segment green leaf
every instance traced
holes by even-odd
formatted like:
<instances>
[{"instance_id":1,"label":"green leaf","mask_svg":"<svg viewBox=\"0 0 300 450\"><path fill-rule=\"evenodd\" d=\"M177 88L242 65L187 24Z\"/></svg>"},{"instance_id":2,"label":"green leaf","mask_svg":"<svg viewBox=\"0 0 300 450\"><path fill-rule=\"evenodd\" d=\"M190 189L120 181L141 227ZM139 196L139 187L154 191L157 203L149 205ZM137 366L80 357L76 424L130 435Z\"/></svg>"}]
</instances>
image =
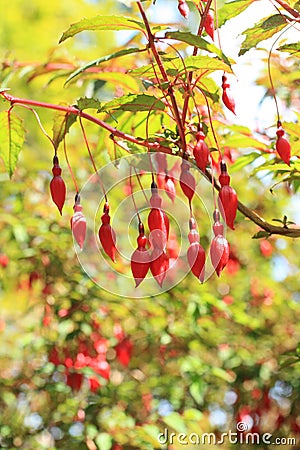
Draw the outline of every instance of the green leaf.
<instances>
[{"instance_id":1,"label":"green leaf","mask_svg":"<svg viewBox=\"0 0 300 450\"><path fill-rule=\"evenodd\" d=\"M238 0L227 3L222 7L219 9L218 14L218 22L220 28L225 22L234 17L235 17L241 13L251 5L255 0Z\"/></svg>"},{"instance_id":2,"label":"green leaf","mask_svg":"<svg viewBox=\"0 0 300 450\"><path fill-rule=\"evenodd\" d=\"M229 66L235 63L234 61L228 59L220 49L213 44L198 36L188 32L176 32L166 32L165 37L169 39L174 39L179 41L184 42L190 45L217 55L220 58Z\"/></svg>"},{"instance_id":3,"label":"green leaf","mask_svg":"<svg viewBox=\"0 0 300 450\"><path fill-rule=\"evenodd\" d=\"M112 446L112 437L110 434L103 432L101 433L99 433L95 440L96 443L99 450L110 450Z\"/></svg>"},{"instance_id":4,"label":"green leaf","mask_svg":"<svg viewBox=\"0 0 300 450\"><path fill-rule=\"evenodd\" d=\"M286 20L286 16L282 14L277 14L265 19L263 19L252 28L246 30L241 34L246 35L246 40L242 43L242 47L239 53L239 56L243 55L249 50L254 47L259 43L271 37L278 32L284 28L287 24Z\"/></svg>"},{"instance_id":5,"label":"green leaf","mask_svg":"<svg viewBox=\"0 0 300 450\"><path fill-rule=\"evenodd\" d=\"M136 95L130 94L117 98L116 98L102 106L101 111L117 110L128 111L149 111L150 109L154 111L157 110L164 110L165 106L163 102L155 97L146 94L142 94Z\"/></svg>"},{"instance_id":6,"label":"green leaf","mask_svg":"<svg viewBox=\"0 0 300 450\"><path fill-rule=\"evenodd\" d=\"M77 118L78 117L74 114L70 114L62 111L58 111L55 115L52 129L53 131L53 139L55 147L56 148L58 148L60 142L64 139L65 135L69 132L70 127L76 122Z\"/></svg>"},{"instance_id":7,"label":"green leaf","mask_svg":"<svg viewBox=\"0 0 300 450\"><path fill-rule=\"evenodd\" d=\"M0 114L0 156L4 163L6 169L11 179L18 160L19 154L22 148L25 138L25 131L22 119L11 111L2 111Z\"/></svg>"},{"instance_id":8,"label":"green leaf","mask_svg":"<svg viewBox=\"0 0 300 450\"><path fill-rule=\"evenodd\" d=\"M92 109L99 109L101 108L101 104L99 100L97 99L85 97L81 97L77 102L77 105L78 109L82 111L82 110L91 108Z\"/></svg>"},{"instance_id":9,"label":"green leaf","mask_svg":"<svg viewBox=\"0 0 300 450\"><path fill-rule=\"evenodd\" d=\"M174 412L166 416L162 419L164 423L168 426L173 428L176 432L182 433L186 433L186 426L184 421L182 417L178 413Z\"/></svg>"},{"instance_id":10,"label":"green leaf","mask_svg":"<svg viewBox=\"0 0 300 450\"><path fill-rule=\"evenodd\" d=\"M244 155L238 158L232 165L230 169L231 174L232 173L237 172L243 168L249 165L256 159L260 156L260 154L255 152L251 152L251 153Z\"/></svg>"},{"instance_id":11,"label":"green leaf","mask_svg":"<svg viewBox=\"0 0 300 450\"><path fill-rule=\"evenodd\" d=\"M300 42L298 42L294 43L286 44L282 46L277 49L279 51L288 52L292 54L299 53L300 51Z\"/></svg>"},{"instance_id":12,"label":"green leaf","mask_svg":"<svg viewBox=\"0 0 300 450\"><path fill-rule=\"evenodd\" d=\"M189 70L187 71L196 70L212 70L210 71L220 70L228 72L232 72L231 68L225 63L219 59L208 56L188 56L184 61L184 66L180 59L177 60L178 67L178 71ZM167 71L170 72L174 66L175 62L174 63L174 59L172 63L167 66Z\"/></svg>"},{"instance_id":13,"label":"green leaf","mask_svg":"<svg viewBox=\"0 0 300 450\"><path fill-rule=\"evenodd\" d=\"M127 30L144 31L145 27L143 23L134 19L116 15L109 16L102 15L98 15L89 19L85 18L73 24L64 32L59 41L60 43L69 38L74 36L79 33L83 31L110 31Z\"/></svg>"},{"instance_id":14,"label":"green leaf","mask_svg":"<svg viewBox=\"0 0 300 450\"><path fill-rule=\"evenodd\" d=\"M252 239L256 239L267 238L270 236L270 233L266 231L260 231L258 232L252 236Z\"/></svg>"},{"instance_id":15,"label":"green leaf","mask_svg":"<svg viewBox=\"0 0 300 450\"><path fill-rule=\"evenodd\" d=\"M101 63L124 56L134 53L144 51L144 49L140 50L139 48L130 48L126 49L123 49L119 51L113 53L96 59L89 62L84 65L70 74L65 83L66 84L83 72L92 67L99 66Z\"/></svg>"}]
</instances>

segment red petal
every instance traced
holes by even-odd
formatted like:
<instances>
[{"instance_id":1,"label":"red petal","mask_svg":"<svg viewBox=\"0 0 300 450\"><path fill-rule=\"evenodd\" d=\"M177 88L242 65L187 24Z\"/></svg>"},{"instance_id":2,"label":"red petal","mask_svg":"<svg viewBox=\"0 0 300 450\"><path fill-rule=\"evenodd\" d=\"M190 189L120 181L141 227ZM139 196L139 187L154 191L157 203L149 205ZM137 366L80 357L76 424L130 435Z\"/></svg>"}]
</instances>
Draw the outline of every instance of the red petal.
<instances>
[{"instance_id":1,"label":"red petal","mask_svg":"<svg viewBox=\"0 0 300 450\"><path fill-rule=\"evenodd\" d=\"M224 104L232 113L236 114L235 111L235 102L229 89L227 88L223 90L222 99Z\"/></svg>"},{"instance_id":2,"label":"red petal","mask_svg":"<svg viewBox=\"0 0 300 450\"><path fill-rule=\"evenodd\" d=\"M162 287L163 282L166 276L166 273L169 268L169 259L166 253L157 248L154 248L153 253L152 251L151 258L150 269L152 274L156 280L158 284Z\"/></svg>"},{"instance_id":3,"label":"red petal","mask_svg":"<svg viewBox=\"0 0 300 450\"><path fill-rule=\"evenodd\" d=\"M202 282L204 281L204 269L206 256L205 258L205 252L199 242L193 242L188 249L187 256L188 262L192 272L196 277L197 278Z\"/></svg>"},{"instance_id":4,"label":"red petal","mask_svg":"<svg viewBox=\"0 0 300 450\"><path fill-rule=\"evenodd\" d=\"M191 171L187 170L183 167L181 171L180 178L180 185L183 192L189 200L190 201L191 201L194 195L195 190L196 186L196 182L194 176L189 172Z\"/></svg>"},{"instance_id":5,"label":"red petal","mask_svg":"<svg viewBox=\"0 0 300 450\"><path fill-rule=\"evenodd\" d=\"M193 154L195 158L197 166L204 172L208 163L209 159L209 155L210 153L207 145L203 140L199 139L196 144L193 150Z\"/></svg>"},{"instance_id":6,"label":"red petal","mask_svg":"<svg viewBox=\"0 0 300 450\"><path fill-rule=\"evenodd\" d=\"M79 211L74 213L73 217L71 219L71 228L75 239L81 249L83 248L84 240L85 242L86 230L86 220L82 212Z\"/></svg>"},{"instance_id":7,"label":"red petal","mask_svg":"<svg viewBox=\"0 0 300 450\"><path fill-rule=\"evenodd\" d=\"M66 187L64 182L61 176L54 176L51 181L50 183L50 187L51 195L53 201L57 206L60 212L61 215L62 213L62 209L64 205L66 193Z\"/></svg>"},{"instance_id":8,"label":"red petal","mask_svg":"<svg viewBox=\"0 0 300 450\"><path fill-rule=\"evenodd\" d=\"M223 185L219 193L218 200L219 208L221 212L222 216L226 223L230 228L234 230L234 221L236 216L238 203L237 195L235 190L231 186Z\"/></svg>"},{"instance_id":9,"label":"red petal","mask_svg":"<svg viewBox=\"0 0 300 450\"><path fill-rule=\"evenodd\" d=\"M115 247L116 240L116 236L114 231L110 225L108 224L102 224L99 230L99 238L102 245L103 249L107 255L111 258L113 262L115 262L116 246Z\"/></svg>"},{"instance_id":10,"label":"red petal","mask_svg":"<svg viewBox=\"0 0 300 450\"><path fill-rule=\"evenodd\" d=\"M212 11L210 10L207 15L205 20L204 25L205 30L209 36L210 36L213 41L214 39L214 16Z\"/></svg>"},{"instance_id":11,"label":"red petal","mask_svg":"<svg viewBox=\"0 0 300 450\"><path fill-rule=\"evenodd\" d=\"M147 250L145 249L138 249L133 252L133 253L131 257L131 270L136 283L136 287L138 287L141 282L143 281L146 276L150 266L150 256Z\"/></svg>"},{"instance_id":12,"label":"red petal","mask_svg":"<svg viewBox=\"0 0 300 450\"><path fill-rule=\"evenodd\" d=\"M218 276L219 276L226 265L229 259L229 254L230 252L229 245L225 237L221 235L217 235L212 241L210 249L210 252L212 264L215 269Z\"/></svg>"},{"instance_id":13,"label":"red petal","mask_svg":"<svg viewBox=\"0 0 300 450\"><path fill-rule=\"evenodd\" d=\"M291 149L291 147L289 141L285 138L280 136L277 138L276 145L276 149L280 157L286 164L290 165Z\"/></svg>"}]
</instances>

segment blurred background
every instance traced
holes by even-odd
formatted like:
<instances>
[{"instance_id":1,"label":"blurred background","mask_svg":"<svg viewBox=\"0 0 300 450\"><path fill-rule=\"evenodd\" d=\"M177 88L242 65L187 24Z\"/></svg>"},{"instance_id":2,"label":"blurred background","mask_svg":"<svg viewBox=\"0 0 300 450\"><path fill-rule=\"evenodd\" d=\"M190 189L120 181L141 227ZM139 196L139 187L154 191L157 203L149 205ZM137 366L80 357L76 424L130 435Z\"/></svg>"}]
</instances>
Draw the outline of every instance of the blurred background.
<instances>
[{"instance_id":1,"label":"blurred background","mask_svg":"<svg viewBox=\"0 0 300 450\"><path fill-rule=\"evenodd\" d=\"M202 286L190 273L179 285L160 295L141 300L117 297L101 289L88 278L77 261L69 225L75 192L62 153L61 164L68 191L64 213L61 217L50 199L49 186L54 151L30 111L16 106L16 113L25 121L26 141L15 173L10 181L1 164L0 183L1 222L0 228L0 447L10 449L116 450L161 448L156 437L167 427L171 432L204 433L235 430L237 422L244 421L251 432L272 433L274 437L300 437L299 403L299 259L300 249L298 240L274 237L259 240L250 238L259 230L254 224L238 215L237 231L227 233L231 246L230 260L220 279L214 276ZM49 102L72 104L80 97L97 95L108 99L115 94L115 86L97 74L64 87L66 72L123 46L129 36L110 32L83 33L58 45L59 38L72 22L98 14L130 14L130 3L113 1L54 0L50 2L11 0L0 16L1 87L10 87L12 95ZM232 181L242 201L270 220L287 215L290 220L297 220L299 200L292 200L288 189L284 185L273 195L269 193L265 178L258 176L247 179L237 168ZM80 186L93 173L79 127L73 127L68 137L68 156ZM98 168L109 162L112 155L108 136L94 125L85 124ZM41 108L38 112L44 128L51 135L53 112ZM259 73L253 66L252 80L258 75L262 95L268 90L265 70ZM237 122L242 123L248 109L234 86L240 116ZM227 444L223 448L252 448L250 444ZM168 448L205 448L175 443ZM249 111L250 127L258 125ZM118 204L118 198L111 198L112 207ZM177 2L158 2L166 7ZM0 99L1 111L8 105ZM276 448L297 448L287 444ZM173 20L182 21L178 13ZM273 110L270 125L275 122Z\"/></svg>"}]
</instances>

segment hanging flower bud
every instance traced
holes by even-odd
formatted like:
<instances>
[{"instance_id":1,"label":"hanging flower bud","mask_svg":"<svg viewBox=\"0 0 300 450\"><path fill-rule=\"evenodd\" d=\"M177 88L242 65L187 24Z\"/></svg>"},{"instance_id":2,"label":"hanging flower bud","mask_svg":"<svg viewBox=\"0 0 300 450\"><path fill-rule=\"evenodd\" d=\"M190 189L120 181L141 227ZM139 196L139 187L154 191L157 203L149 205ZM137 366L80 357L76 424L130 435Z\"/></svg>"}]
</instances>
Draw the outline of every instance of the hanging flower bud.
<instances>
[{"instance_id":1,"label":"hanging flower bud","mask_svg":"<svg viewBox=\"0 0 300 450\"><path fill-rule=\"evenodd\" d=\"M214 218L215 222L213 228L215 236L212 241L210 249L211 262L219 278L222 271L228 262L229 258L230 250L228 242L222 234L218 234L221 230L223 234L222 225L219 220L220 220L219 212L216 210L214 213Z\"/></svg>"},{"instance_id":2,"label":"hanging flower bud","mask_svg":"<svg viewBox=\"0 0 300 450\"><path fill-rule=\"evenodd\" d=\"M170 198L172 202L173 204L176 197L176 191L174 182L172 178L167 175L165 177L165 183L164 188L169 198Z\"/></svg>"},{"instance_id":3,"label":"hanging flower bud","mask_svg":"<svg viewBox=\"0 0 300 450\"><path fill-rule=\"evenodd\" d=\"M227 78L224 73L224 75L222 77L222 86L221 86L223 90L222 96L222 100L224 104L232 113L236 114L235 111L235 102L230 90L230 85L231 84L227 83Z\"/></svg>"},{"instance_id":4,"label":"hanging flower bud","mask_svg":"<svg viewBox=\"0 0 300 450\"><path fill-rule=\"evenodd\" d=\"M230 186L229 187L230 178L227 172L226 164L223 162L221 162L221 174L219 180L222 186L218 196L218 204L222 214L224 220L229 227L234 230L234 221L236 217L238 202L236 191Z\"/></svg>"},{"instance_id":5,"label":"hanging flower bud","mask_svg":"<svg viewBox=\"0 0 300 450\"><path fill-rule=\"evenodd\" d=\"M165 248L169 235L169 219L166 213L161 209L162 203L162 199L159 195L157 191L157 186L154 181L151 186L152 195L150 199L151 210L148 217L148 224L150 232L150 238L152 247L157 247L163 249Z\"/></svg>"},{"instance_id":6,"label":"hanging flower bud","mask_svg":"<svg viewBox=\"0 0 300 450\"><path fill-rule=\"evenodd\" d=\"M206 33L210 36L213 41L214 39L214 14L212 10L209 10L205 19L204 26Z\"/></svg>"},{"instance_id":7,"label":"hanging flower bud","mask_svg":"<svg viewBox=\"0 0 300 450\"><path fill-rule=\"evenodd\" d=\"M137 241L138 247L133 253L131 257L131 270L136 284L135 288L139 286L146 276L150 266L150 257L148 252L146 248L147 239L144 233L144 227L142 223L139 223L139 235Z\"/></svg>"},{"instance_id":8,"label":"hanging flower bud","mask_svg":"<svg viewBox=\"0 0 300 450\"><path fill-rule=\"evenodd\" d=\"M66 193L66 187L61 175L62 170L59 165L59 161L57 156L54 156L53 161L53 167L52 169L53 177L50 183L50 187L51 195L53 201L57 206L59 210L60 214L62 214L62 209L64 205L65 201Z\"/></svg>"},{"instance_id":9,"label":"hanging flower bud","mask_svg":"<svg viewBox=\"0 0 300 450\"><path fill-rule=\"evenodd\" d=\"M169 258L165 251L162 251L162 250L158 248L154 248L151 254L151 259L150 268L151 272L158 284L162 287L163 282L166 276L166 274L169 268Z\"/></svg>"},{"instance_id":10,"label":"hanging flower bud","mask_svg":"<svg viewBox=\"0 0 300 450\"><path fill-rule=\"evenodd\" d=\"M276 149L281 159L288 165L290 165L291 149L291 147L289 141L284 137L283 137L285 133L282 127L282 125L280 121L278 121L277 126L278 128L276 132L277 136L276 145Z\"/></svg>"},{"instance_id":11,"label":"hanging flower bud","mask_svg":"<svg viewBox=\"0 0 300 450\"><path fill-rule=\"evenodd\" d=\"M180 184L182 190L190 202L191 202L192 199L194 195L196 186L196 182L194 177L190 172L190 164L185 160L183 160L181 165Z\"/></svg>"},{"instance_id":12,"label":"hanging flower bud","mask_svg":"<svg viewBox=\"0 0 300 450\"><path fill-rule=\"evenodd\" d=\"M116 247L115 245L116 241L116 237L115 233L110 224L109 207L108 203L105 203L104 208L104 213L101 218L102 224L100 227L99 232L99 238L104 251L111 258L114 263L115 261Z\"/></svg>"},{"instance_id":13,"label":"hanging flower bud","mask_svg":"<svg viewBox=\"0 0 300 450\"><path fill-rule=\"evenodd\" d=\"M85 217L82 212L82 207L80 203L80 198L79 194L76 194L75 199L75 203L73 209L74 209L74 213L71 219L71 229L74 237L80 248L81 249L83 248L84 240L85 242L86 230L86 221Z\"/></svg>"},{"instance_id":14,"label":"hanging flower bud","mask_svg":"<svg viewBox=\"0 0 300 450\"><path fill-rule=\"evenodd\" d=\"M199 235L196 229L196 222L192 217L190 220L190 231L188 237L190 244L187 253L187 257L189 265L193 274L202 282L204 281L205 269L204 270L205 262L205 252L199 241L200 241Z\"/></svg>"},{"instance_id":15,"label":"hanging flower bud","mask_svg":"<svg viewBox=\"0 0 300 450\"><path fill-rule=\"evenodd\" d=\"M178 9L181 15L186 19L188 19L189 13L190 11L188 6L186 2L186 0L178 0Z\"/></svg>"},{"instance_id":16,"label":"hanging flower bud","mask_svg":"<svg viewBox=\"0 0 300 450\"><path fill-rule=\"evenodd\" d=\"M207 164L208 164L210 152L209 151L207 144L204 142L205 136L202 130L201 130L197 132L196 137L196 144L193 149L193 154L197 164L198 168L204 172L205 172Z\"/></svg>"}]
</instances>

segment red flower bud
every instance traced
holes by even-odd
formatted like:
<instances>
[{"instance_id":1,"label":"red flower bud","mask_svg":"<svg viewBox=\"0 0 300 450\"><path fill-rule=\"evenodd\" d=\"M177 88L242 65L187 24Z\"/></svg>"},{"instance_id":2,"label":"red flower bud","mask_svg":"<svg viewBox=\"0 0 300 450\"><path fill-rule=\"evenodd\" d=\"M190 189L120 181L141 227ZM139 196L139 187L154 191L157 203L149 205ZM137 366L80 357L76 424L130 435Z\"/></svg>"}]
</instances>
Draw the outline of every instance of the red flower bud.
<instances>
[{"instance_id":1,"label":"red flower bud","mask_svg":"<svg viewBox=\"0 0 300 450\"><path fill-rule=\"evenodd\" d=\"M104 213L101 218L102 224L100 227L99 232L99 238L104 251L111 258L113 262L115 262L116 246L115 247L116 239L116 235L110 224L109 208L107 204L105 204L104 209Z\"/></svg>"},{"instance_id":2,"label":"red flower bud","mask_svg":"<svg viewBox=\"0 0 300 450\"><path fill-rule=\"evenodd\" d=\"M210 36L213 41L214 39L214 15L212 10L209 10L207 15L205 19L204 26L206 33Z\"/></svg>"},{"instance_id":3,"label":"red flower bud","mask_svg":"<svg viewBox=\"0 0 300 450\"><path fill-rule=\"evenodd\" d=\"M223 185L219 193L218 200L219 208L224 220L229 227L234 231L234 221L236 216L238 203L237 195L235 190L231 186Z\"/></svg>"},{"instance_id":4,"label":"red flower bud","mask_svg":"<svg viewBox=\"0 0 300 450\"><path fill-rule=\"evenodd\" d=\"M140 233L137 239L138 248L134 251L131 257L131 270L136 283L136 288L143 281L146 276L150 266L150 255L146 249L147 239L144 233L144 227L140 222L139 227Z\"/></svg>"},{"instance_id":5,"label":"red flower bud","mask_svg":"<svg viewBox=\"0 0 300 450\"><path fill-rule=\"evenodd\" d=\"M277 131L276 134L277 134L276 149L280 157L286 164L290 165L291 149L291 147L289 142L284 136L283 138L284 132L284 131L281 126Z\"/></svg>"},{"instance_id":6,"label":"red flower bud","mask_svg":"<svg viewBox=\"0 0 300 450\"><path fill-rule=\"evenodd\" d=\"M197 133L196 138L197 142L193 149L193 154L195 158L197 166L204 172L208 163L210 153L207 145L204 141L205 136L203 132L201 131Z\"/></svg>"},{"instance_id":7,"label":"red flower bud","mask_svg":"<svg viewBox=\"0 0 300 450\"><path fill-rule=\"evenodd\" d=\"M53 165L52 171L53 175L54 175L50 183L50 188L51 196L53 201L57 206L60 212L61 215L62 213L62 209L64 205L65 201L66 193L66 187L61 175L62 170L61 170L57 156L54 156L53 161L54 167Z\"/></svg>"},{"instance_id":8,"label":"red flower bud","mask_svg":"<svg viewBox=\"0 0 300 450\"><path fill-rule=\"evenodd\" d=\"M86 230L86 221L85 217L82 212L82 207L80 204L80 200L78 194L75 199L74 212L74 214L71 219L71 228L75 239L81 249L83 248L84 240L85 242Z\"/></svg>"},{"instance_id":9,"label":"red flower bud","mask_svg":"<svg viewBox=\"0 0 300 450\"><path fill-rule=\"evenodd\" d=\"M176 197L176 192L175 185L173 179L169 177L166 175L165 179L165 183L164 188L168 196L174 204L174 201Z\"/></svg>"},{"instance_id":10,"label":"red flower bud","mask_svg":"<svg viewBox=\"0 0 300 450\"><path fill-rule=\"evenodd\" d=\"M181 15L186 19L188 18L189 14L190 11L188 6L185 0L178 0L178 9Z\"/></svg>"},{"instance_id":11,"label":"red flower bud","mask_svg":"<svg viewBox=\"0 0 300 450\"><path fill-rule=\"evenodd\" d=\"M228 262L229 258L229 251L230 253L229 245L226 239L223 235L218 235L213 238L211 245L210 250L211 261L213 266L216 271L216 272L219 277L221 273L224 268Z\"/></svg>"},{"instance_id":12,"label":"red flower bud","mask_svg":"<svg viewBox=\"0 0 300 450\"><path fill-rule=\"evenodd\" d=\"M189 172L190 167L189 163L187 161L183 160L181 167L180 181L180 185L183 192L186 196L188 199L190 203L192 199L193 198L196 186L196 182L194 176Z\"/></svg>"}]
</instances>

